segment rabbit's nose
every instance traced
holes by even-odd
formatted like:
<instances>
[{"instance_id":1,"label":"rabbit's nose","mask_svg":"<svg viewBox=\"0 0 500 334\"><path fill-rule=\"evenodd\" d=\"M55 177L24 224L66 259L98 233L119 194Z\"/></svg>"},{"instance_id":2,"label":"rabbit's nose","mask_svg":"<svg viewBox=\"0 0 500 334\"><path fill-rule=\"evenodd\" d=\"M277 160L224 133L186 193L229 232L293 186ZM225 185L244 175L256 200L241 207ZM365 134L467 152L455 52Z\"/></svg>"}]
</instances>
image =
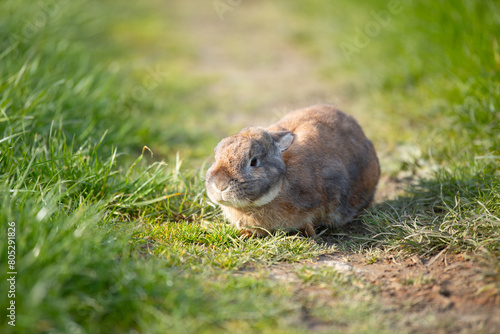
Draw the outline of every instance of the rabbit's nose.
<instances>
[{"instance_id":1,"label":"rabbit's nose","mask_svg":"<svg viewBox=\"0 0 500 334\"><path fill-rule=\"evenodd\" d=\"M214 182L213 184L212 182L212 187L217 191L221 193L223 193L229 190L230 186L229 184L224 182L225 183L220 183Z\"/></svg>"},{"instance_id":2,"label":"rabbit's nose","mask_svg":"<svg viewBox=\"0 0 500 334\"><path fill-rule=\"evenodd\" d=\"M220 203L223 201L228 200L228 197L230 197L230 191L229 193L230 188L229 184L220 182L215 182L213 181L208 183L207 188L209 197L214 201Z\"/></svg>"},{"instance_id":3,"label":"rabbit's nose","mask_svg":"<svg viewBox=\"0 0 500 334\"><path fill-rule=\"evenodd\" d=\"M225 175L221 175L220 173L216 174L213 174L212 178L210 180L210 185L213 189L213 190L217 192L221 192L221 193L225 191L229 188L230 184L230 178Z\"/></svg>"}]
</instances>

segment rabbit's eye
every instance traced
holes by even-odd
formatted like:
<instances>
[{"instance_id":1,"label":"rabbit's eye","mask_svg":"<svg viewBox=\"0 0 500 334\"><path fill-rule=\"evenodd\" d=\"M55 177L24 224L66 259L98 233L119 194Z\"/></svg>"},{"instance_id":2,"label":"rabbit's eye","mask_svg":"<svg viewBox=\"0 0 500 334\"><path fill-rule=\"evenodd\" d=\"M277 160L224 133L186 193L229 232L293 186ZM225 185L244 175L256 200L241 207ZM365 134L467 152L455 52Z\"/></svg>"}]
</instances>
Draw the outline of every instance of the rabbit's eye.
<instances>
[{"instance_id":1,"label":"rabbit's eye","mask_svg":"<svg viewBox=\"0 0 500 334\"><path fill-rule=\"evenodd\" d=\"M258 165L258 159L256 158L252 158L250 162L250 166L253 167L257 167Z\"/></svg>"}]
</instances>

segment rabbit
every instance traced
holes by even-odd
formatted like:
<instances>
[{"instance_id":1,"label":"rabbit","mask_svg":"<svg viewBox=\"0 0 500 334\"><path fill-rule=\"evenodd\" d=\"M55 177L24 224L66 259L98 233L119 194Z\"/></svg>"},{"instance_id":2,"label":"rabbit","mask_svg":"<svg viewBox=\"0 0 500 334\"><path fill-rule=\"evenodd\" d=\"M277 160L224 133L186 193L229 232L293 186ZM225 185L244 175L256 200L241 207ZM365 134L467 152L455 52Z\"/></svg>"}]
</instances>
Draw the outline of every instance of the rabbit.
<instances>
[{"instance_id":1,"label":"rabbit","mask_svg":"<svg viewBox=\"0 0 500 334\"><path fill-rule=\"evenodd\" d=\"M350 116L330 105L316 105L289 113L277 123L267 128L249 127L242 129L239 133L223 139L214 149L215 161L206 174L205 184L210 200L220 205L225 216L245 236L266 236L278 230L294 231L309 237L316 237L315 228L321 226L340 226L349 222L372 202L380 174L380 168L374 145L365 135L359 124Z\"/></svg>"}]
</instances>

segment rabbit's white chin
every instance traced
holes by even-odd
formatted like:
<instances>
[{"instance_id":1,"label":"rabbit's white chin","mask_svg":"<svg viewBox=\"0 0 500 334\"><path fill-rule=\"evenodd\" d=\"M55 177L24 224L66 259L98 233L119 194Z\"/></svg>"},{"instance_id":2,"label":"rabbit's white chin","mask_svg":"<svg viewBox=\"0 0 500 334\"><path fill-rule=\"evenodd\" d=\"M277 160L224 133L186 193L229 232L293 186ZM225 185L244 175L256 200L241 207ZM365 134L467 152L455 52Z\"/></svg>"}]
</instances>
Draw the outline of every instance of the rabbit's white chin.
<instances>
[{"instance_id":1,"label":"rabbit's white chin","mask_svg":"<svg viewBox=\"0 0 500 334\"><path fill-rule=\"evenodd\" d=\"M275 199L278 195L281 190L283 182L283 180L280 180L277 184L272 187L267 193L259 198L255 201L251 202L249 206L253 206L257 207L265 205L269 203Z\"/></svg>"},{"instance_id":2,"label":"rabbit's white chin","mask_svg":"<svg viewBox=\"0 0 500 334\"><path fill-rule=\"evenodd\" d=\"M219 204L225 206L236 208L259 207L268 204L276 198L281 190L283 182L281 179L277 184L272 187L267 193L257 199L252 201L245 199L233 199L229 200L221 198L214 201Z\"/></svg>"}]
</instances>

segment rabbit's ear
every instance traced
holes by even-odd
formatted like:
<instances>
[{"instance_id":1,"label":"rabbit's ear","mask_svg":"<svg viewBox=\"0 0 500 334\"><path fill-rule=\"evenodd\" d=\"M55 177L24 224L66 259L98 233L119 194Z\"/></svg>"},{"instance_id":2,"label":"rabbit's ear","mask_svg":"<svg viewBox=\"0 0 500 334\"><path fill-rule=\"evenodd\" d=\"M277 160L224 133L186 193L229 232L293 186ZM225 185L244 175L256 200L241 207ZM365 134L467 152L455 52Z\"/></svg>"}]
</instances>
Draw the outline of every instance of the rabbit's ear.
<instances>
[{"instance_id":1,"label":"rabbit's ear","mask_svg":"<svg viewBox=\"0 0 500 334\"><path fill-rule=\"evenodd\" d=\"M281 152L285 151L292 143L294 139L294 137L292 133L288 131L270 131L270 133Z\"/></svg>"}]
</instances>

